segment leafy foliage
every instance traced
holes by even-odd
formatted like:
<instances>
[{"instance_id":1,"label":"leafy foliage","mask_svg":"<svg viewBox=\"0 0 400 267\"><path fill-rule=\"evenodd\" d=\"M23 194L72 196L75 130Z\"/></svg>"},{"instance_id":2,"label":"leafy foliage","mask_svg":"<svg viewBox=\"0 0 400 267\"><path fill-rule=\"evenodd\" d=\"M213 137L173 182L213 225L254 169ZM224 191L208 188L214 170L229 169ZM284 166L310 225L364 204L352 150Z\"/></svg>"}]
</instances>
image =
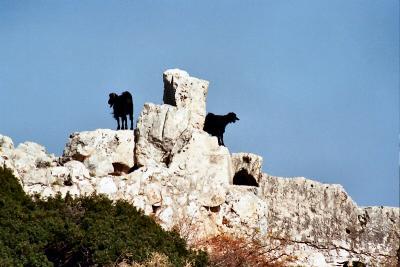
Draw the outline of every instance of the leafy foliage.
<instances>
[{"instance_id":1,"label":"leafy foliage","mask_svg":"<svg viewBox=\"0 0 400 267\"><path fill-rule=\"evenodd\" d=\"M9 170L0 168L0 266L111 266L119 262L144 262L156 252L166 255L171 263L175 266L184 266L187 262L194 266L205 266L207 262L207 255L203 252L197 252L187 249L185 241L175 232L166 232L151 218L144 215L127 202L119 201L115 203L103 196L94 195L74 199L68 195L64 198L58 195L45 201L38 198L32 199L25 194L17 180Z\"/></svg>"}]
</instances>

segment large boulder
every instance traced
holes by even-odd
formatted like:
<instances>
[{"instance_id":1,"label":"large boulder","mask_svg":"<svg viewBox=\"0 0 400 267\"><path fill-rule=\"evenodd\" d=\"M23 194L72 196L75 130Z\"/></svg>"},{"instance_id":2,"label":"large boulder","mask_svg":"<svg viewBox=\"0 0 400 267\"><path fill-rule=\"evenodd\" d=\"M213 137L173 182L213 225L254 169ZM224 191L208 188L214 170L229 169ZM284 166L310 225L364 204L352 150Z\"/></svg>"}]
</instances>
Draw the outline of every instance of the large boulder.
<instances>
[{"instance_id":1,"label":"large boulder","mask_svg":"<svg viewBox=\"0 0 400 267\"><path fill-rule=\"evenodd\" d=\"M231 161L230 154L227 148L223 146L219 146L216 138L210 136L202 130L193 131L190 139L184 147L177 153L172 155L172 160L169 168L176 174L187 178L193 186L193 189L199 192L199 200L202 206L218 206L224 202L230 180L232 176L231 169Z\"/></svg>"},{"instance_id":2,"label":"large boulder","mask_svg":"<svg viewBox=\"0 0 400 267\"><path fill-rule=\"evenodd\" d=\"M163 98L164 104L175 106L179 109L183 108L188 109L191 114L189 124L193 127L199 129L203 128L206 112L206 99L209 83L208 81L189 76L188 72L177 69L172 69L164 71L163 75L164 89L164 94Z\"/></svg>"},{"instance_id":3,"label":"large boulder","mask_svg":"<svg viewBox=\"0 0 400 267\"><path fill-rule=\"evenodd\" d=\"M89 169L91 176L105 176L114 173L128 172L130 168L134 166L134 158L133 154L134 146L134 138L133 131L127 130L114 131L107 129L97 129L99 130L73 133L70 137L63 153L63 162L74 160L80 161Z\"/></svg>"},{"instance_id":4,"label":"large boulder","mask_svg":"<svg viewBox=\"0 0 400 267\"><path fill-rule=\"evenodd\" d=\"M135 150L135 161L137 166L157 166L168 167L172 159L172 156L180 152L183 146L189 141L194 130L202 130L204 123L206 112L206 98L208 87L208 82L190 76L187 72L176 69L172 69L164 72L163 76L164 86L164 105L157 105L150 103L145 104L138 120L135 132L136 145Z\"/></svg>"},{"instance_id":5,"label":"large boulder","mask_svg":"<svg viewBox=\"0 0 400 267\"><path fill-rule=\"evenodd\" d=\"M168 167L171 160L171 156L175 151L179 151L190 138L193 128L189 126L190 114L189 110L184 108L182 109L168 105L157 105L150 103L146 103L143 108L138 120L135 132L136 143L135 150L135 161L137 166L150 166L148 165Z\"/></svg>"}]
</instances>

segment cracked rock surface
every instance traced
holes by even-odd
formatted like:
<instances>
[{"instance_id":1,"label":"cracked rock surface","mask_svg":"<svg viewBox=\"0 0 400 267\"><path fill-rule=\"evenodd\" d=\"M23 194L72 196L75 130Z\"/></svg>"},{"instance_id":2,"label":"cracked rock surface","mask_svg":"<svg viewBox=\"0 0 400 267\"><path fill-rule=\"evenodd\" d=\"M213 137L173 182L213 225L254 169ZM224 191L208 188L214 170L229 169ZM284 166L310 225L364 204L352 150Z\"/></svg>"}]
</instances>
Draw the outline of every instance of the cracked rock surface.
<instances>
[{"instance_id":1,"label":"cracked rock surface","mask_svg":"<svg viewBox=\"0 0 400 267\"><path fill-rule=\"evenodd\" d=\"M291 178L274 177L262 172L263 157L250 153L230 153L228 148L218 145L217 139L202 130L204 122L208 82L190 76L187 72L175 69L164 72L164 105L146 103L138 119L135 131L126 130L118 131L103 129L71 134L61 158L47 153L44 147L32 142L26 142L15 147L10 137L0 135L0 164L10 168L19 180L27 194L39 193L44 198L60 193L77 196L99 193L104 194L113 200L124 199L148 215L152 215L165 229L178 229L183 237L195 245L199 240L220 234L228 234L250 240L255 239L267 249L269 244L276 241L282 244L279 250L298 258L293 266L337 266L338 262L358 260L370 266L398 266L400 229L399 208L383 207L358 207L341 185L323 184L303 177Z\"/></svg>"}]
</instances>

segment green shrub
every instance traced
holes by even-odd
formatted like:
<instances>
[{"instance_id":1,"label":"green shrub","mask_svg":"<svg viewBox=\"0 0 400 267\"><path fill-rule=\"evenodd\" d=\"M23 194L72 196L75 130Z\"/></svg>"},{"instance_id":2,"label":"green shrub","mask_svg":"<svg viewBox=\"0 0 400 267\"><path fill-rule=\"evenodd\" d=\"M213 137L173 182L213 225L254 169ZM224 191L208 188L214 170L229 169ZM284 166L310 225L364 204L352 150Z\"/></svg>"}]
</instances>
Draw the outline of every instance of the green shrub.
<instances>
[{"instance_id":1,"label":"green shrub","mask_svg":"<svg viewBox=\"0 0 400 267\"><path fill-rule=\"evenodd\" d=\"M175 266L184 266L188 261L194 266L207 266L207 255L203 252L197 252L187 249L185 241L176 233L164 231L153 219L143 214L125 201L118 201L114 203L110 200L103 196L95 195L73 199L68 195L64 198L58 195L45 201L38 198L32 199L25 194L17 180L9 170L0 167L0 266L112 266L119 261L132 262L144 262L156 252L166 255L171 263Z\"/></svg>"}]
</instances>

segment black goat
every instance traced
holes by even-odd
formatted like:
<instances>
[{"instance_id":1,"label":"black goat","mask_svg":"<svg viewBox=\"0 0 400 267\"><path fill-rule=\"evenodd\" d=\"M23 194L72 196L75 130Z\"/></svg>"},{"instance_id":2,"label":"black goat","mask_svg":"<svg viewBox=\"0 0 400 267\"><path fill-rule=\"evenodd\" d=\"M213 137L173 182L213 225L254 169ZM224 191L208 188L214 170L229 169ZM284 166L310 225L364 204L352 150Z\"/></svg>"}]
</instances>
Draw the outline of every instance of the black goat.
<instances>
[{"instance_id":1,"label":"black goat","mask_svg":"<svg viewBox=\"0 0 400 267\"><path fill-rule=\"evenodd\" d=\"M117 121L118 127L117 125L117 130L122 129L128 129L127 124L127 117L125 116L129 115L130 122L130 129L133 130L133 105L132 96L129 92L125 91L120 95L115 94L117 93L110 93L109 96L108 104L113 108L113 116ZM120 123L119 118L121 118L122 128L120 127Z\"/></svg>"},{"instance_id":2,"label":"black goat","mask_svg":"<svg viewBox=\"0 0 400 267\"><path fill-rule=\"evenodd\" d=\"M212 113L208 113L205 119L204 127L203 130L212 135L217 137L218 139L218 144L224 146L223 135L225 131L226 125L229 123L235 123L240 118L237 118L236 114L232 112L229 113L225 115L216 115Z\"/></svg>"}]
</instances>

